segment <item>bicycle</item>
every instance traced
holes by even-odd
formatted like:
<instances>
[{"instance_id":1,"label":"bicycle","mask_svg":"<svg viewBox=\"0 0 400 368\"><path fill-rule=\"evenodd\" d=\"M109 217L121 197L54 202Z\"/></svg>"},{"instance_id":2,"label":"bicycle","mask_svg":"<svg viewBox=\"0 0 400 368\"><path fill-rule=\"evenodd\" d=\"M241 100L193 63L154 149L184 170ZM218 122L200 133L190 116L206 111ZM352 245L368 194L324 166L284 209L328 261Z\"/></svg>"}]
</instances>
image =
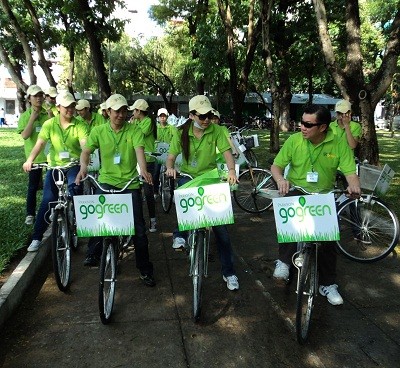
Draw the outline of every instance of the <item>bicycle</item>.
<instances>
[{"instance_id":1,"label":"bicycle","mask_svg":"<svg viewBox=\"0 0 400 368\"><path fill-rule=\"evenodd\" d=\"M358 199L347 198L343 201L339 198L338 215L341 237L337 244L340 253L353 261L364 263L371 263L382 259L389 255L394 249L398 243L400 233L399 221L394 211L377 195L383 195L389 187L389 183L394 174L386 164L383 169L368 164L364 162L357 165L362 189L371 192L362 194Z\"/></svg>"},{"instance_id":2,"label":"bicycle","mask_svg":"<svg viewBox=\"0 0 400 368\"><path fill-rule=\"evenodd\" d=\"M236 149L239 154L239 160L238 164L241 165L245 164L250 165L253 167L258 167L258 160L255 152L251 149L258 146L258 137L255 135L247 137L241 133L249 128L245 127L241 128L235 128L235 130L230 132L230 136Z\"/></svg>"},{"instance_id":3,"label":"bicycle","mask_svg":"<svg viewBox=\"0 0 400 368\"><path fill-rule=\"evenodd\" d=\"M282 242L282 238L288 239L292 242L297 239L297 249L292 258L292 262L298 271L297 276L296 295L296 335L298 343L303 344L307 341L310 329L312 313L314 306L315 298L318 292L318 250L322 241L331 241L338 236L339 227L334 222L328 232L322 231L318 233L316 231L317 226L312 222L307 226L303 224L304 229L296 230L300 233L294 236L283 231L278 231L278 240L280 236ZM319 215L322 220L330 223L335 216L336 212L336 204L333 193L343 193L343 190L335 189L329 194L332 194L331 203L324 197L324 203L329 207L324 210L325 207L319 206ZM303 188L298 186L293 186L290 191L297 190L307 195L305 198L301 196L299 198L300 208L304 208L306 201L309 202L311 197L318 198L322 194L309 192ZM274 210L276 223L280 221L282 216L281 211L287 207L283 206ZM310 204L309 215L315 217L315 207L313 211ZM298 211L296 208L290 217L295 217ZM277 194L270 192L271 198L279 196ZM294 197L288 197L293 202ZM312 221L316 221L313 217ZM330 217L325 217L329 214Z\"/></svg>"},{"instance_id":4,"label":"bicycle","mask_svg":"<svg viewBox=\"0 0 400 368\"><path fill-rule=\"evenodd\" d=\"M113 236L107 235L102 237L102 250L99 273L99 286L98 299L99 315L102 323L107 324L110 322L112 315L114 305L116 290L117 276L120 264L126 253L131 248L132 242L132 235L123 235ZM106 195L120 194L126 190L133 182L138 181L142 182L140 174L137 176L129 180L122 189L107 189L103 187L94 176L88 174L82 181L89 180L98 188Z\"/></svg>"},{"instance_id":5,"label":"bicycle","mask_svg":"<svg viewBox=\"0 0 400 368\"><path fill-rule=\"evenodd\" d=\"M201 314L201 308L203 284L203 279L208 276L208 262L210 235L210 226L217 224L212 222L216 219L211 219L209 215L202 218L201 225L197 218L194 224L188 224L186 230L188 230L188 240L186 244L190 266L189 267L189 275L192 279L193 287L193 293L192 304L193 318L195 322L199 321ZM179 207L186 198L180 199L179 194L179 187L175 194L177 198L176 202L177 208L178 223L179 223L180 215ZM185 174L180 174L179 178L188 178L192 180L192 176ZM227 216L224 220L218 223L218 225L227 224L226 220ZM199 187L200 193L204 191L204 187ZM184 220L188 217L185 213ZM232 214L232 223L233 221L233 212ZM215 180L220 183L219 179Z\"/></svg>"},{"instance_id":6,"label":"bicycle","mask_svg":"<svg viewBox=\"0 0 400 368\"><path fill-rule=\"evenodd\" d=\"M64 170L79 164L76 160L65 165L53 167L45 163L37 164L32 164L32 169L42 168L51 169L54 182L58 190L58 197L50 217L52 221L52 261L55 278L58 287L60 291L68 291L71 281L71 249L77 249L78 245L78 239L76 231L76 224L73 199L68 190Z\"/></svg>"}]
</instances>

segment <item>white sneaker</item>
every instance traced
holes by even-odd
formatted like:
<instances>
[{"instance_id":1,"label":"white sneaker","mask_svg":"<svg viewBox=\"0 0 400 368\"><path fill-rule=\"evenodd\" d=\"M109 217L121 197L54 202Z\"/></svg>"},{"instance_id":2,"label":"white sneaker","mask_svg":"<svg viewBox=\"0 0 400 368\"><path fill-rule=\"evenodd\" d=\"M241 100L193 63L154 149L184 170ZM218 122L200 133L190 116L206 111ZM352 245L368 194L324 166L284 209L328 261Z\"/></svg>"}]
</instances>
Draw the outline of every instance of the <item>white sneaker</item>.
<instances>
[{"instance_id":1,"label":"white sneaker","mask_svg":"<svg viewBox=\"0 0 400 368\"><path fill-rule=\"evenodd\" d=\"M319 291L321 295L326 296L329 303L333 305L339 305L343 304L343 300L337 289L339 285L334 284L333 285L325 286L319 286Z\"/></svg>"},{"instance_id":2,"label":"white sneaker","mask_svg":"<svg viewBox=\"0 0 400 368\"><path fill-rule=\"evenodd\" d=\"M172 247L174 248L172 249L178 249L183 248L185 247L185 243L186 243L185 239L181 237L178 237L174 238Z\"/></svg>"},{"instance_id":3,"label":"white sneaker","mask_svg":"<svg viewBox=\"0 0 400 368\"><path fill-rule=\"evenodd\" d=\"M274 278L278 280L283 280L287 281L289 278L289 265L279 260L277 260L276 263L276 267L273 274L273 278Z\"/></svg>"},{"instance_id":4,"label":"white sneaker","mask_svg":"<svg viewBox=\"0 0 400 368\"><path fill-rule=\"evenodd\" d=\"M157 224L155 219L151 219L150 222L150 224L149 231L152 232L152 233L157 231L157 226L156 226Z\"/></svg>"},{"instance_id":5,"label":"white sneaker","mask_svg":"<svg viewBox=\"0 0 400 368\"><path fill-rule=\"evenodd\" d=\"M239 284L238 279L236 275L232 275L230 276L226 276L228 277L223 276L223 280L227 283L227 288L232 291L234 290L238 290L239 288Z\"/></svg>"},{"instance_id":6,"label":"white sneaker","mask_svg":"<svg viewBox=\"0 0 400 368\"><path fill-rule=\"evenodd\" d=\"M30 215L28 215L27 217L26 215L25 224L28 225L32 225L34 221L34 216Z\"/></svg>"},{"instance_id":7,"label":"white sneaker","mask_svg":"<svg viewBox=\"0 0 400 368\"><path fill-rule=\"evenodd\" d=\"M32 241L27 250L29 252L35 252L39 249L41 242L40 240L32 240Z\"/></svg>"}]
</instances>

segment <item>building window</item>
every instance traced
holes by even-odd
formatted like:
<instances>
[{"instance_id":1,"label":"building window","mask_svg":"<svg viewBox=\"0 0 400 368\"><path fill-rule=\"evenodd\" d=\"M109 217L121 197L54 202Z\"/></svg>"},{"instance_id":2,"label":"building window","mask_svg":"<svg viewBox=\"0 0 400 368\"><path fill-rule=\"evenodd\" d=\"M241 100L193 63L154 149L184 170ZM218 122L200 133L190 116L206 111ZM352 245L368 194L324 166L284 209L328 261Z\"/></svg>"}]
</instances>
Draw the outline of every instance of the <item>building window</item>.
<instances>
[{"instance_id":1,"label":"building window","mask_svg":"<svg viewBox=\"0 0 400 368\"><path fill-rule=\"evenodd\" d=\"M15 100L6 100L5 103L6 108L5 109L5 113L8 114L14 115L15 113Z\"/></svg>"}]
</instances>

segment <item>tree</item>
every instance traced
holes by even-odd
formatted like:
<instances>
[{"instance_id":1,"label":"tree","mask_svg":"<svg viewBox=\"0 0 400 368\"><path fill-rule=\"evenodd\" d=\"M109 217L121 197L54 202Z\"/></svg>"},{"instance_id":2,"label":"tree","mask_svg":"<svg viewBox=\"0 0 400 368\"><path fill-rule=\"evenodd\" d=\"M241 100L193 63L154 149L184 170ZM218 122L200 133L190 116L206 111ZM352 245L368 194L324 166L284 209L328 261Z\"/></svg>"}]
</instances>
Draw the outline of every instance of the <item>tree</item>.
<instances>
[{"instance_id":1,"label":"tree","mask_svg":"<svg viewBox=\"0 0 400 368\"><path fill-rule=\"evenodd\" d=\"M391 22L386 24L387 30L387 40L385 48L375 70L369 70L367 74L364 68L362 42L360 8L358 0L345 0L345 5L342 9L345 22L344 27L346 39L346 46L345 59L341 62L337 57L329 31L329 24L324 0L313 0L313 3L317 21L318 31L326 66L343 96L351 101L355 111L360 113L360 119L363 129L363 134L359 144L358 156L361 160L366 159L371 163L376 165L379 161L379 152L374 122L374 111L377 104L391 84L393 76L396 71L400 49L400 12L397 1L392 1L393 5L390 18ZM337 3L330 5L337 7Z\"/></svg>"}]
</instances>

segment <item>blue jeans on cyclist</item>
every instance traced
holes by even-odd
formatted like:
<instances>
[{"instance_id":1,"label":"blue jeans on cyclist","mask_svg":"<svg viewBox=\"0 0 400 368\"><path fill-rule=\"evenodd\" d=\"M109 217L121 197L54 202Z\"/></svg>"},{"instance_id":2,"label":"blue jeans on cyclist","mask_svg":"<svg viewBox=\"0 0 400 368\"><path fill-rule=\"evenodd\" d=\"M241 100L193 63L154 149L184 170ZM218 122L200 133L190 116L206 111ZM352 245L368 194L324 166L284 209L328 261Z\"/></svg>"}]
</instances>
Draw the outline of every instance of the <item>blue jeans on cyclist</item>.
<instances>
[{"instance_id":1,"label":"blue jeans on cyclist","mask_svg":"<svg viewBox=\"0 0 400 368\"><path fill-rule=\"evenodd\" d=\"M215 236L220 261L221 265L221 272L224 277L228 277L236 274L234 269L233 262L233 253L230 239L226 224L212 227L213 232ZM183 238L187 242L188 232L186 231L179 231L177 228L173 233L173 239L178 238ZM181 186L191 179L184 177L178 180L178 187Z\"/></svg>"},{"instance_id":2,"label":"blue jeans on cyclist","mask_svg":"<svg viewBox=\"0 0 400 368\"><path fill-rule=\"evenodd\" d=\"M58 197L58 189L54 182L52 174L54 170L49 170L46 174L43 190L43 196L42 201L39 208L36 220L32 237L32 240L37 240L41 241L44 233L49 225L50 221L51 208L54 208ZM77 187L74 182L77 175L80 169L79 165L66 169L64 172L66 176L68 185L68 190L71 196L76 195L82 194L81 187Z\"/></svg>"},{"instance_id":3,"label":"blue jeans on cyclist","mask_svg":"<svg viewBox=\"0 0 400 368\"><path fill-rule=\"evenodd\" d=\"M131 193L133 206L134 218L135 234L133 237L133 241L135 248L136 267L139 269L142 275L146 275L153 276L153 266L149 259L148 239L146 233L146 228L143 216L142 198L140 189L128 189L123 192L126 193ZM102 252L101 244L102 238L100 237L93 237L89 239L87 255L84 265L93 266L97 264ZM101 184L104 189L119 189L107 184ZM98 187L96 190L96 194L100 194L104 193ZM94 257L93 264L89 264L89 258Z\"/></svg>"}]
</instances>

